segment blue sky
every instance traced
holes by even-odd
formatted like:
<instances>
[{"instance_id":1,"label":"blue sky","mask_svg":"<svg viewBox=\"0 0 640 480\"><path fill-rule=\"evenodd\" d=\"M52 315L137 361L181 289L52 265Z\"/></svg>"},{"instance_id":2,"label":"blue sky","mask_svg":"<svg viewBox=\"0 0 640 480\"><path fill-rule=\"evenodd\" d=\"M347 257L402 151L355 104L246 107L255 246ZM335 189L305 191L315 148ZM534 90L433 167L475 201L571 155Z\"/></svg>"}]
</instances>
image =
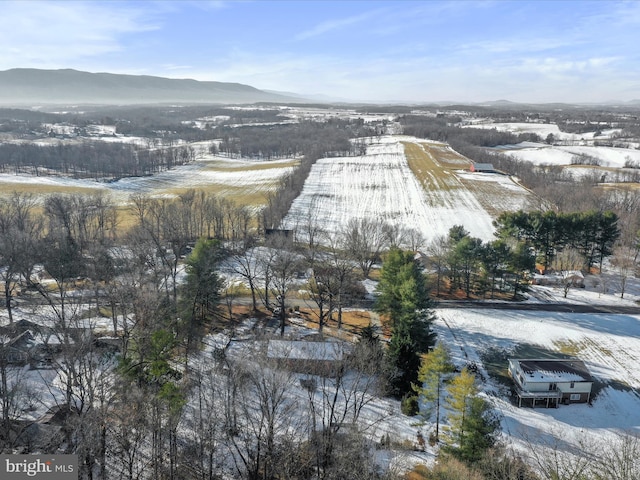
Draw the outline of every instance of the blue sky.
<instances>
[{"instance_id":1,"label":"blue sky","mask_svg":"<svg viewBox=\"0 0 640 480\"><path fill-rule=\"evenodd\" d=\"M322 94L347 100L380 102L483 101L502 99L526 102L592 102L640 99L640 1L447 1L269 1L265 0L243 1L131 1L113 0L106 2L4 0L0 2L0 70L21 67L54 69L73 68L86 71L137 74L243 83L257 88L311 94Z\"/></svg>"}]
</instances>

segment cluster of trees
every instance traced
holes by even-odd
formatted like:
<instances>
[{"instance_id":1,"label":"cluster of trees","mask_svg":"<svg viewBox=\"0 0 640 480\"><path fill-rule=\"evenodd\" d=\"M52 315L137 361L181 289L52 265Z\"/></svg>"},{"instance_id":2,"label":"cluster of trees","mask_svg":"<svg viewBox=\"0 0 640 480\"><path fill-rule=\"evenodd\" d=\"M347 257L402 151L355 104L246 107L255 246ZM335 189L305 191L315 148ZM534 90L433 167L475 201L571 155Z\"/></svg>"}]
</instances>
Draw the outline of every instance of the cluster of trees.
<instances>
[{"instance_id":1,"label":"cluster of trees","mask_svg":"<svg viewBox=\"0 0 640 480\"><path fill-rule=\"evenodd\" d=\"M444 451L470 463L479 460L496 441L495 433L499 425L488 403L480 397L474 374L465 369L452 378L451 374L456 371L442 342L435 345L435 335L430 326L435 318L432 301L429 297L425 275L413 252L392 248L385 256L378 286L375 308L389 322L392 334L386 353L386 374L389 393L398 398L402 397L403 409L408 414L418 414L419 397L434 407L436 428L429 442L435 445L439 438L441 400L446 390L444 405L448 412L447 434Z\"/></svg>"},{"instance_id":2,"label":"cluster of trees","mask_svg":"<svg viewBox=\"0 0 640 480\"><path fill-rule=\"evenodd\" d=\"M430 437L430 444L440 441L440 424L441 404L447 413L447 424L445 430L443 451L467 463L475 463L482 459L488 450L496 444L499 421L486 400L480 396L475 374L465 367L457 374L451 361L447 349L441 342L433 349L422 357L418 377L420 383L414 386L414 390L429 405L425 415L435 414L435 430Z\"/></svg>"},{"instance_id":3,"label":"cluster of trees","mask_svg":"<svg viewBox=\"0 0 640 480\"><path fill-rule=\"evenodd\" d=\"M244 271L264 305L271 308L275 299L284 309L287 295L299 273L312 266L314 274L308 281L309 301L324 302L326 319L359 298L356 264L348 252L366 247L349 242L347 232L333 248L320 248L317 243L298 245L276 234L261 244L255 235L256 219L251 212L200 192L189 191L174 199L132 196L127 229L123 228L117 207L105 196L50 195L40 207L33 196L17 193L0 201L0 268L11 323L16 321L15 299L20 292L21 302L47 305L44 313L61 348L51 356L55 379L38 393L28 392L23 369L12 367L5 357L5 337L0 348L2 414L5 424L0 440L3 451L19 447L30 451L58 449L78 454L82 478L214 478L230 471L239 478L337 478L341 471L354 471L354 478L377 478L377 466L369 461L370 443L354 428L360 413L378 387L382 350L374 335L356 346L354 355L345 356L345 364L308 391L307 403L314 423L299 428L300 417L290 415L301 403L281 397L298 381L294 375L271 368L258 351L231 359L223 348L214 364L198 361L204 331L226 318L219 304L226 287L218 275L222 258L231 256L238 271ZM61 430L36 432L20 408L26 394L33 402L56 403L64 418ZM119 344L117 356L90 334L96 318L110 319ZM309 432L306 440L286 435L289 430ZM179 272L184 262L186 276L179 282ZM349 232L360 239L363 233Z\"/></svg>"},{"instance_id":4,"label":"cluster of trees","mask_svg":"<svg viewBox=\"0 0 640 480\"><path fill-rule=\"evenodd\" d=\"M613 211L597 211L562 213L558 213L552 210L543 212L539 211L527 212L520 211L514 212L503 212L495 222L498 237L507 238L514 238L518 240L527 242L536 252L536 257L545 271L553 265L554 260L558 259L562 260L561 253L576 250L583 262L560 269L581 269L589 272L596 263L601 270L603 260L612 254L614 246L620 235L620 230L618 226L618 217Z\"/></svg>"},{"instance_id":5,"label":"cluster of trees","mask_svg":"<svg viewBox=\"0 0 640 480\"><path fill-rule=\"evenodd\" d=\"M630 267L628 260L637 258L637 240L633 240L634 248L619 246L620 231L616 213L598 211L563 213L548 210L525 212L505 212L495 221L497 240L485 242L472 236L461 226L452 227L447 237L438 238L427 246L428 261L434 277L435 295L440 296L447 283L449 295L462 290L467 297L473 295L494 297L496 293L512 293L514 297L525 288L526 278L535 268L538 262L544 270L553 269L560 272L579 270L588 272L596 265L601 268L604 259L614 256L613 263L624 268L628 278ZM570 283L566 283L565 295Z\"/></svg>"},{"instance_id":6,"label":"cluster of trees","mask_svg":"<svg viewBox=\"0 0 640 480\"><path fill-rule=\"evenodd\" d=\"M356 120L339 120L331 119L325 122L303 121L299 123L263 126L253 126L249 124L241 128L224 126L216 127L211 133L222 139L219 146L219 151L228 155L249 158L272 159L303 156L319 158L327 155L342 156L361 154L357 144L350 142L352 138L374 135L373 129Z\"/></svg>"},{"instance_id":7,"label":"cluster of trees","mask_svg":"<svg viewBox=\"0 0 640 480\"><path fill-rule=\"evenodd\" d=\"M436 296L441 296L446 285L449 294L455 294L462 290L468 298L472 295L484 296L488 294L493 298L498 293L511 293L514 298L524 289L525 277L535 266L535 256L526 242L508 238L504 238L486 242L472 236L460 225L451 228L447 237L437 238L427 246L428 263L433 275Z\"/></svg>"},{"instance_id":8,"label":"cluster of trees","mask_svg":"<svg viewBox=\"0 0 640 480\"><path fill-rule=\"evenodd\" d=\"M30 173L38 176L56 174L62 174L78 178L110 179L131 176L151 175L195 160L195 152L192 147L175 145L171 142L158 145L153 144L146 148L126 143L111 143L85 140L78 144L61 144L45 146L28 143L0 143L0 172Z\"/></svg>"}]
</instances>

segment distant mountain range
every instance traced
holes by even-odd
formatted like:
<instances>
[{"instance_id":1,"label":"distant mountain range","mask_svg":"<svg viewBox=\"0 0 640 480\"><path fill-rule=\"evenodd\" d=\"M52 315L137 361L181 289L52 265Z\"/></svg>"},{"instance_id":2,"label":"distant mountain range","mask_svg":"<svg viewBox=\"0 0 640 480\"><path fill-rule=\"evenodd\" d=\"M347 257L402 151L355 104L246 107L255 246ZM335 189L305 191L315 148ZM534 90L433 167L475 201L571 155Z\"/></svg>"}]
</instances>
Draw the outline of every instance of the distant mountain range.
<instances>
[{"instance_id":1,"label":"distant mountain range","mask_svg":"<svg viewBox=\"0 0 640 480\"><path fill-rule=\"evenodd\" d=\"M71 69L51 70L17 68L0 72L0 104L14 106L45 104L63 105L74 104L90 104L94 105L107 104L150 104L167 103L190 104L241 104L261 102L277 102L290 103L308 101L296 95L286 95L260 90L244 84L184 79L172 79L154 76L83 72Z\"/></svg>"}]
</instances>

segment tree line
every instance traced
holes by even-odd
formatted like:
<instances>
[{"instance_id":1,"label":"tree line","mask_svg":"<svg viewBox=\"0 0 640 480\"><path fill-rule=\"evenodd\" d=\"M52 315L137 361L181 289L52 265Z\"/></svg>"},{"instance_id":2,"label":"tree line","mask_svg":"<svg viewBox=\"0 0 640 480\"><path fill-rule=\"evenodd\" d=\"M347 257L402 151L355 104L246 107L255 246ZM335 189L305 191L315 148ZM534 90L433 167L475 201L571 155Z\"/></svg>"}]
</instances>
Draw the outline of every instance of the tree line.
<instances>
[{"instance_id":1,"label":"tree line","mask_svg":"<svg viewBox=\"0 0 640 480\"><path fill-rule=\"evenodd\" d=\"M195 148L182 142L211 140L210 153L237 157L268 160L286 158L299 158L316 159L325 156L362 154L365 146L350 139L371 135L375 132L361 120L304 121L287 125L277 110L249 110L218 109L212 111L201 108L195 112L190 109L177 113L172 111L153 119L147 116L157 110L125 111L133 120L105 116L108 111L94 119L101 124L116 124L117 134L140 135L147 139L144 145L120 142L108 143L84 138L80 141L71 143L59 142L54 145L39 145L27 142L0 144L0 171L40 175L59 174L80 178L109 179L154 174L195 160ZM186 113L215 113L224 118L203 129L188 125L181 120ZM73 118L77 130L89 124L90 118ZM266 121L267 125L253 125L259 121ZM29 121L39 118L28 114ZM13 121L7 121L5 126L10 127Z\"/></svg>"},{"instance_id":2,"label":"tree line","mask_svg":"<svg viewBox=\"0 0 640 480\"><path fill-rule=\"evenodd\" d=\"M571 249L577 250L582 259L581 264L572 267L589 272L596 263L602 271L603 260L613 254L614 246L620 235L620 230L618 226L618 217L613 211L597 211L562 213L558 213L552 210L543 212L539 211L527 212L520 211L514 212L503 212L495 222L497 236L505 238L510 237L527 242L535 250L536 256L545 271L551 266L559 253Z\"/></svg>"},{"instance_id":3,"label":"tree line","mask_svg":"<svg viewBox=\"0 0 640 480\"><path fill-rule=\"evenodd\" d=\"M98 180L137 176L150 175L195 161L195 150L189 146L179 146L172 143L155 145L144 147L128 143L110 143L98 141L83 140L79 143L68 144L60 143L53 145L38 145L31 143L0 143L0 171L5 172L43 176L58 174L70 176L74 178L92 178Z\"/></svg>"},{"instance_id":4,"label":"tree line","mask_svg":"<svg viewBox=\"0 0 640 480\"><path fill-rule=\"evenodd\" d=\"M303 156L319 158L325 156L345 156L361 154L361 148L350 139L372 135L374 130L355 120L341 120L331 119L325 122L305 121L290 125L251 126L251 124L241 127L220 126L213 129L211 133L221 140L216 149L220 152L233 157L256 158L268 160Z\"/></svg>"}]
</instances>

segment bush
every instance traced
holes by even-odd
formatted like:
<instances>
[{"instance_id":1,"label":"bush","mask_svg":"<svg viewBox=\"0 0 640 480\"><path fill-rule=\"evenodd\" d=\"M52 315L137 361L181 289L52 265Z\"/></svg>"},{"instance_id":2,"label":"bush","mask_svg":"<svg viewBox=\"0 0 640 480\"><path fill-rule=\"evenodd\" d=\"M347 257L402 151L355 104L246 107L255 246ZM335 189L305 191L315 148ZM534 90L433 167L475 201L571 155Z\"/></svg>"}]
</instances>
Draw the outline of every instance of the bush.
<instances>
[{"instance_id":1,"label":"bush","mask_svg":"<svg viewBox=\"0 0 640 480\"><path fill-rule=\"evenodd\" d=\"M403 414L409 416L413 416L417 415L419 411L419 407L418 396L410 394L405 394L401 401L401 410Z\"/></svg>"}]
</instances>

